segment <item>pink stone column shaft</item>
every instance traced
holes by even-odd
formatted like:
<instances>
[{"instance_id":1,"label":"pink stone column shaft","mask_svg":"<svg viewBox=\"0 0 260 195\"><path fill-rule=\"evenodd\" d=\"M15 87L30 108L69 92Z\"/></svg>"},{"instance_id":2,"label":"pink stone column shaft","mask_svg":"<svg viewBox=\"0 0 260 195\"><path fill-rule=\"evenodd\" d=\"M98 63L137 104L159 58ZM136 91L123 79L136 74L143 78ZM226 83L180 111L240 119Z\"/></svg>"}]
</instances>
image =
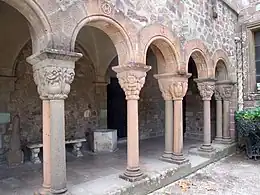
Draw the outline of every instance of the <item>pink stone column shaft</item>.
<instances>
[{"instance_id":1,"label":"pink stone column shaft","mask_svg":"<svg viewBox=\"0 0 260 195\"><path fill-rule=\"evenodd\" d=\"M204 104L204 140L203 147L207 148L211 148L211 122L210 105L210 100L203 100Z\"/></svg>"},{"instance_id":2,"label":"pink stone column shaft","mask_svg":"<svg viewBox=\"0 0 260 195\"><path fill-rule=\"evenodd\" d=\"M222 105L222 101L221 99L219 100L220 99L216 100L216 136L215 140L217 141L221 141L222 139L222 134L223 134L222 132L223 130L222 125L223 127L222 118L222 110L223 112Z\"/></svg>"},{"instance_id":3,"label":"pink stone column shaft","mask_svg":"<svg viewBox=\"0 0 260 195\"><path fill-rule=\"evenodd\" d=\"M164 153L162 157L165 158L171 158L172 154L173 138L173 101L171 100L165 100L165 149Z\"/></svg>"},{"instance_id":4,"label":"pink stone column shaft","mask_svg":"<svg viewBox=\"0 0 260 195\"><path fill-rule=\"evenodd\" d=\"M183 113L182 115L183 110L182 103L182 99L174 100L174 132L173 153L172 160L177 163L181 164L185 162L184 161L186 162L183 154Z\"/></svg>"},{"instance_id":5,"label":"pink stone column shaft","mask_svg":"<svg viewBox=\"0 0 260 195\"><path fill-rule=\"evenodd\" d=\"M56 194L61 194L66 192L67 191L66 182L66 161L65 140L65 126L64 105L64 100L62 99L60 100L50 100L50 119L51 137L50 142L51 140L50 148L51 146L51 158L50 162L51 172L51 193Z\"/></svg>"},{"instance_id":6,"label":"pink stone column shaft","mask_svg":"<svg viewBox=\"0 0 260 195\"><path fill-rule=\"evenodd\" d=\"M229 116L230 110L229 112L230 107L230 103L229 100L224 100L224 110L223 114L224 112L223 117L224 115L223 120L223 141L225 141L230 142L231 140L229 124L230 123Z\"/></svg>"},{"instance_id":7,"label":"pink stone column shaft","mask_svg":"<svg viewBox=\"0 0 260 195\"><path fill-rule=\"evenodd\" d=\"M127 156L128 154L127 161L127 170L133 170L140 169L139 166L139 140L138 121L138 101L136 100L127 100L127 145Z\"/></svg>"},{"instance_id":8,"label":"pink stone column shaft","mask_svg":"<svg viewBox=\"0 0 260 195\"><path fill-rule=\"evenodd\" d=\"M50 191L51 183L51 177L50 156L51 154L50 141L50 102L49 100L42 100L42 104L43 130L43 186L43 190L42 194L43 194Z\"/></svg>"}]
</instances>

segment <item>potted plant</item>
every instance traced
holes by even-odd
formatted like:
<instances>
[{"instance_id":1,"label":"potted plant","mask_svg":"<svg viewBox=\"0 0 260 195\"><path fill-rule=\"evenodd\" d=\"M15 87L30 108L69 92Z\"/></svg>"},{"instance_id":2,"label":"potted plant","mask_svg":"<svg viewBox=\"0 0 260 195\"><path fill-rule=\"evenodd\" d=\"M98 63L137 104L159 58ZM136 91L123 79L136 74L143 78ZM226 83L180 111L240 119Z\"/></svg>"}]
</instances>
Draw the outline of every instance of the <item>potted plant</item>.
<instances>
[{"instance_id":1,"label":"potted plant","mask_svg":"<svg viewBox=\"0 0 260 195\"><path fill-rule=\"evenodd\" d=\"M256 158L260 156L260 107L256 107L256 108L244 110L242 111L237 111L235 114L236 127L238 134L238 140L240 145L245 145L246 151L248 157L251 158L258 159Z\"/></svg>"}]
</instances>

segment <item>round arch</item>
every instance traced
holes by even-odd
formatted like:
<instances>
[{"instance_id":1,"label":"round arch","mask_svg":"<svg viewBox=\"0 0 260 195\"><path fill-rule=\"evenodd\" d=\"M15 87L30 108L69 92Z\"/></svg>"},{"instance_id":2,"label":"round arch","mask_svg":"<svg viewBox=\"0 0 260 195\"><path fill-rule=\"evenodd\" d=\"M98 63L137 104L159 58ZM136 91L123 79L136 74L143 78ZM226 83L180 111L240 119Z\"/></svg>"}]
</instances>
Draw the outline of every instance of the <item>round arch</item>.
<instances>
[{"instance_id":1,"label":"round arch","mask_svg":"<svg viewBox=\"0 0 260 195\"><path fill-rule=\"evenodd\" d=\"M150 46L157 58L158 64L158 73L173 72L177 72L180 66L182 59L181 61L180 54L180 43L178 38L166 27L162 25L158 24L153 24L151 25L146 27L141 30L139 34L139 52L138 52L141 63L146 63L146 57L148 49Z\"/></svg>"},{"instance_id":2,"label":"round arch","mask_svg":"<svg viewBox=\"0 0 260 195\"><path fill-rule=\"evenodd\" d=\"M191 40L185 43L184 48L185 63L186 67L186 71L188 71L188 65L190 57L193 59L196 65L197 70L198 74L198 78L203 78L214 77L215 75L215 73L213 63L210 57L209 51L208 50L205 44L200 40L194 39L196 40Z\"/></svg>"},{"instance_id":3,"label":"round arch","mask_svg":"<svg viewBox=\"0 0 260 195\"><path fill-rule=\"evenodd\" d=\"M1 1L6 3L17 10L18 11L26 18L29 23L29 28L31 36L33 53L34 53L43 49L47 47L51 44L52 44L52 37L51 39L52 31L49 22L46 15L39 5L34 1L28 0L18 0L20 1L14 0L0 0Z\"/></svg>"},{"instance_id":4,"label":"round arch","mask_svg":"<svg viewBox=\"0 0 260 195\"><path fill-rule=\"evenodd\" d=\"M226 79L229 79L231 71L230 69L231 65L230 60L229 62L229 58L227 54L224 50L220 49L218 49L213 53L212 57L215 73L217 72L217 69L221 69L221 72L226 75Z\"/></svg>"},{"instance_id":5,"label":"round arch","mask_svg":"<svg viewBox=\"0 0 260 195\"><path fill-rule=\"evenodd\" d=\"M113 19L109 17L101 15L93 15L95 16L90 16L86 17L79 22L73 31L70 44L70 49L73 51L75 47L75 43L80 30L86 25L88 25L99 29L106 33L112 41L117 51L119 60L119 65L127 63L127 61L132 61L133 59L133 51L129 36L128 35L122 26Z\"/></svg>"}]
</instances>

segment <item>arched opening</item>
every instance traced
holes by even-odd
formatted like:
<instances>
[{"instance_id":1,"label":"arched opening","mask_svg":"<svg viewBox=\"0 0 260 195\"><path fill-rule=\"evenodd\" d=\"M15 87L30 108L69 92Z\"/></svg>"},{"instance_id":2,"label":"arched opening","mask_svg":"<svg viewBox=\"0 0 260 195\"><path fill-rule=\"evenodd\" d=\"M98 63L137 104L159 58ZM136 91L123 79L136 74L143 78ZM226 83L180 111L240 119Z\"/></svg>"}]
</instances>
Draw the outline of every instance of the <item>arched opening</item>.
<instances>
[{"instance_id":1,"label":"arched opening","mask_svg":"<svg viewBox=\"0 0 260 195\"><path fill-rule=\"evenodd\" d=\"M18 154L25 153L24 157L21 162L27 159L26 148L26 144L36 139L41 138L41 107L36 105L40 105L40 101L33 78L31 65L26 62L26 58L32 54L32 43L30 34L32 33L30 24L27 20L17 9L2 1L0 1L0 24L5 28L1 28L0 33L1 34L0 39L0 88L0 117L2 130L0 133L0 163L7 163L10 165L14 163L14 160L8 157L10 149L15 146L10 141L14 136L18 136L18 141L16 147L20 149L14 156L18 158ZM16 115L19 116L20 122L20 129L15 129L15 127L13 119ZM19 31L19 37L17 34Z\"/></svg>"},{"instance_id":2,"label":"arched opening","mask_svg":"<svg viewBox=\"0 0 260 195\"><path fill-rule=\"evenodd\" d=\"M188 81L188 89L186 95L183 100L183 107L184 113L183 111L184 125L183 123L185 136L188 139L194 139L199 141L203 141L203 114L204 116L203 109L203 102L198 89L197 84L193 79L208 78L208 66L202 54L198 51L194 51L191 55L189 59L188 66L188 72L192 75ZM212 97L211 102L211 136L213 140L216 133L215 127L216 119L215 111L216 109L215 102Z\"/></svg>"},{"instance_id":3,"label":"arched opening","mask_svg":"<svg viewBox=\"0 0 260 195\"><path fill-rule=\"evenodd\" d=\"M112 129L117 129L117 138L124 138L127 136L126 105L125 95L119 84L116 74L112 69L113 66L126 63L129 55L128 43L121 30L112 22L104 18L99 20L94 18L93 20L89 19L84 22L77 34L76 41L81 44L85 51L85 55L91 60L92 71L88 70L86 75L82 75L81 84L74 81L71 87L72 91L68 99L71 105L80 104L80 107L74 106L73 112L68 115L67 117L72 119L76 117L77 124L74 125L74 132L68 129L74 136L76 131L81 131L80 136L86 135L91 149L95 151L93 139L93 132L100 131L108 131ZM82 59L76 62L76 70L79 66L80 62L84 68L90 67L90 62L82 62ZM66 109L66 110L71 109L68 103ZM76 130L81 126L82 126L81 130ZM76 71L76 81L78 76ZM78 101L79 99L83 102ZM75 51L77 46L76 44Z\"/></svg>"}]
</instances>

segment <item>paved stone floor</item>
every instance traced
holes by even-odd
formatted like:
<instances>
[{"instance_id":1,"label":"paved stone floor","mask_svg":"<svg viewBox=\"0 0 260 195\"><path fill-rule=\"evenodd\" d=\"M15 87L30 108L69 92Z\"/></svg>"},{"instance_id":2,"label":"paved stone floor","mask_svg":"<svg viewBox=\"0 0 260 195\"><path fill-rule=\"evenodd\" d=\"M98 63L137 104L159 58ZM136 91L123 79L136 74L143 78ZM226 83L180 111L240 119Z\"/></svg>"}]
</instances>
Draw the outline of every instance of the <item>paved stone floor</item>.
<instances>
[{"instance_id":1,"label":"paved stone floor","mask_svg":"<svg viewBox=\"0 0 260 195\"><path fill-rule=\"evenodd\" d=\"M123 173L126 167L126 144L119 144L119 150L113 153L96 155L84 152L84 158L76 158L67 151L67 171L68 187L73 194L78 195L86 195L107 194L106 192L114 189L121 188L121 186L129 186L130 183L118 178L119 174ZM0 195L31 195L35 191L40 188L42 181L42 165L34 165L27 161L27 162L19 167L9 168L5 165L0 166ZM159 160L164 150L164 138L162 137L140 141L140 161L142 169L146 172L151 174L158 170L172 168L177 166L170 163L166 163ZM190 140L185 142L184 145L185 154L188 155L187 153L189 148L200 144L200 142ZM198 162L197 158L193 158Z\"/></svg>"},{"instance_id":2,"label":"paved stone floor","mask_svg":"<svg viewBox=\"0 0 260 195\"><path fill-rule=\"evenodd\" d=\"M236 154L220 161L210 165L183 179L173 183L157 191L150 194L151 195L260 195L260 161L249 160L245 158L244 154Z\"/></svg>"}]
</instances>

